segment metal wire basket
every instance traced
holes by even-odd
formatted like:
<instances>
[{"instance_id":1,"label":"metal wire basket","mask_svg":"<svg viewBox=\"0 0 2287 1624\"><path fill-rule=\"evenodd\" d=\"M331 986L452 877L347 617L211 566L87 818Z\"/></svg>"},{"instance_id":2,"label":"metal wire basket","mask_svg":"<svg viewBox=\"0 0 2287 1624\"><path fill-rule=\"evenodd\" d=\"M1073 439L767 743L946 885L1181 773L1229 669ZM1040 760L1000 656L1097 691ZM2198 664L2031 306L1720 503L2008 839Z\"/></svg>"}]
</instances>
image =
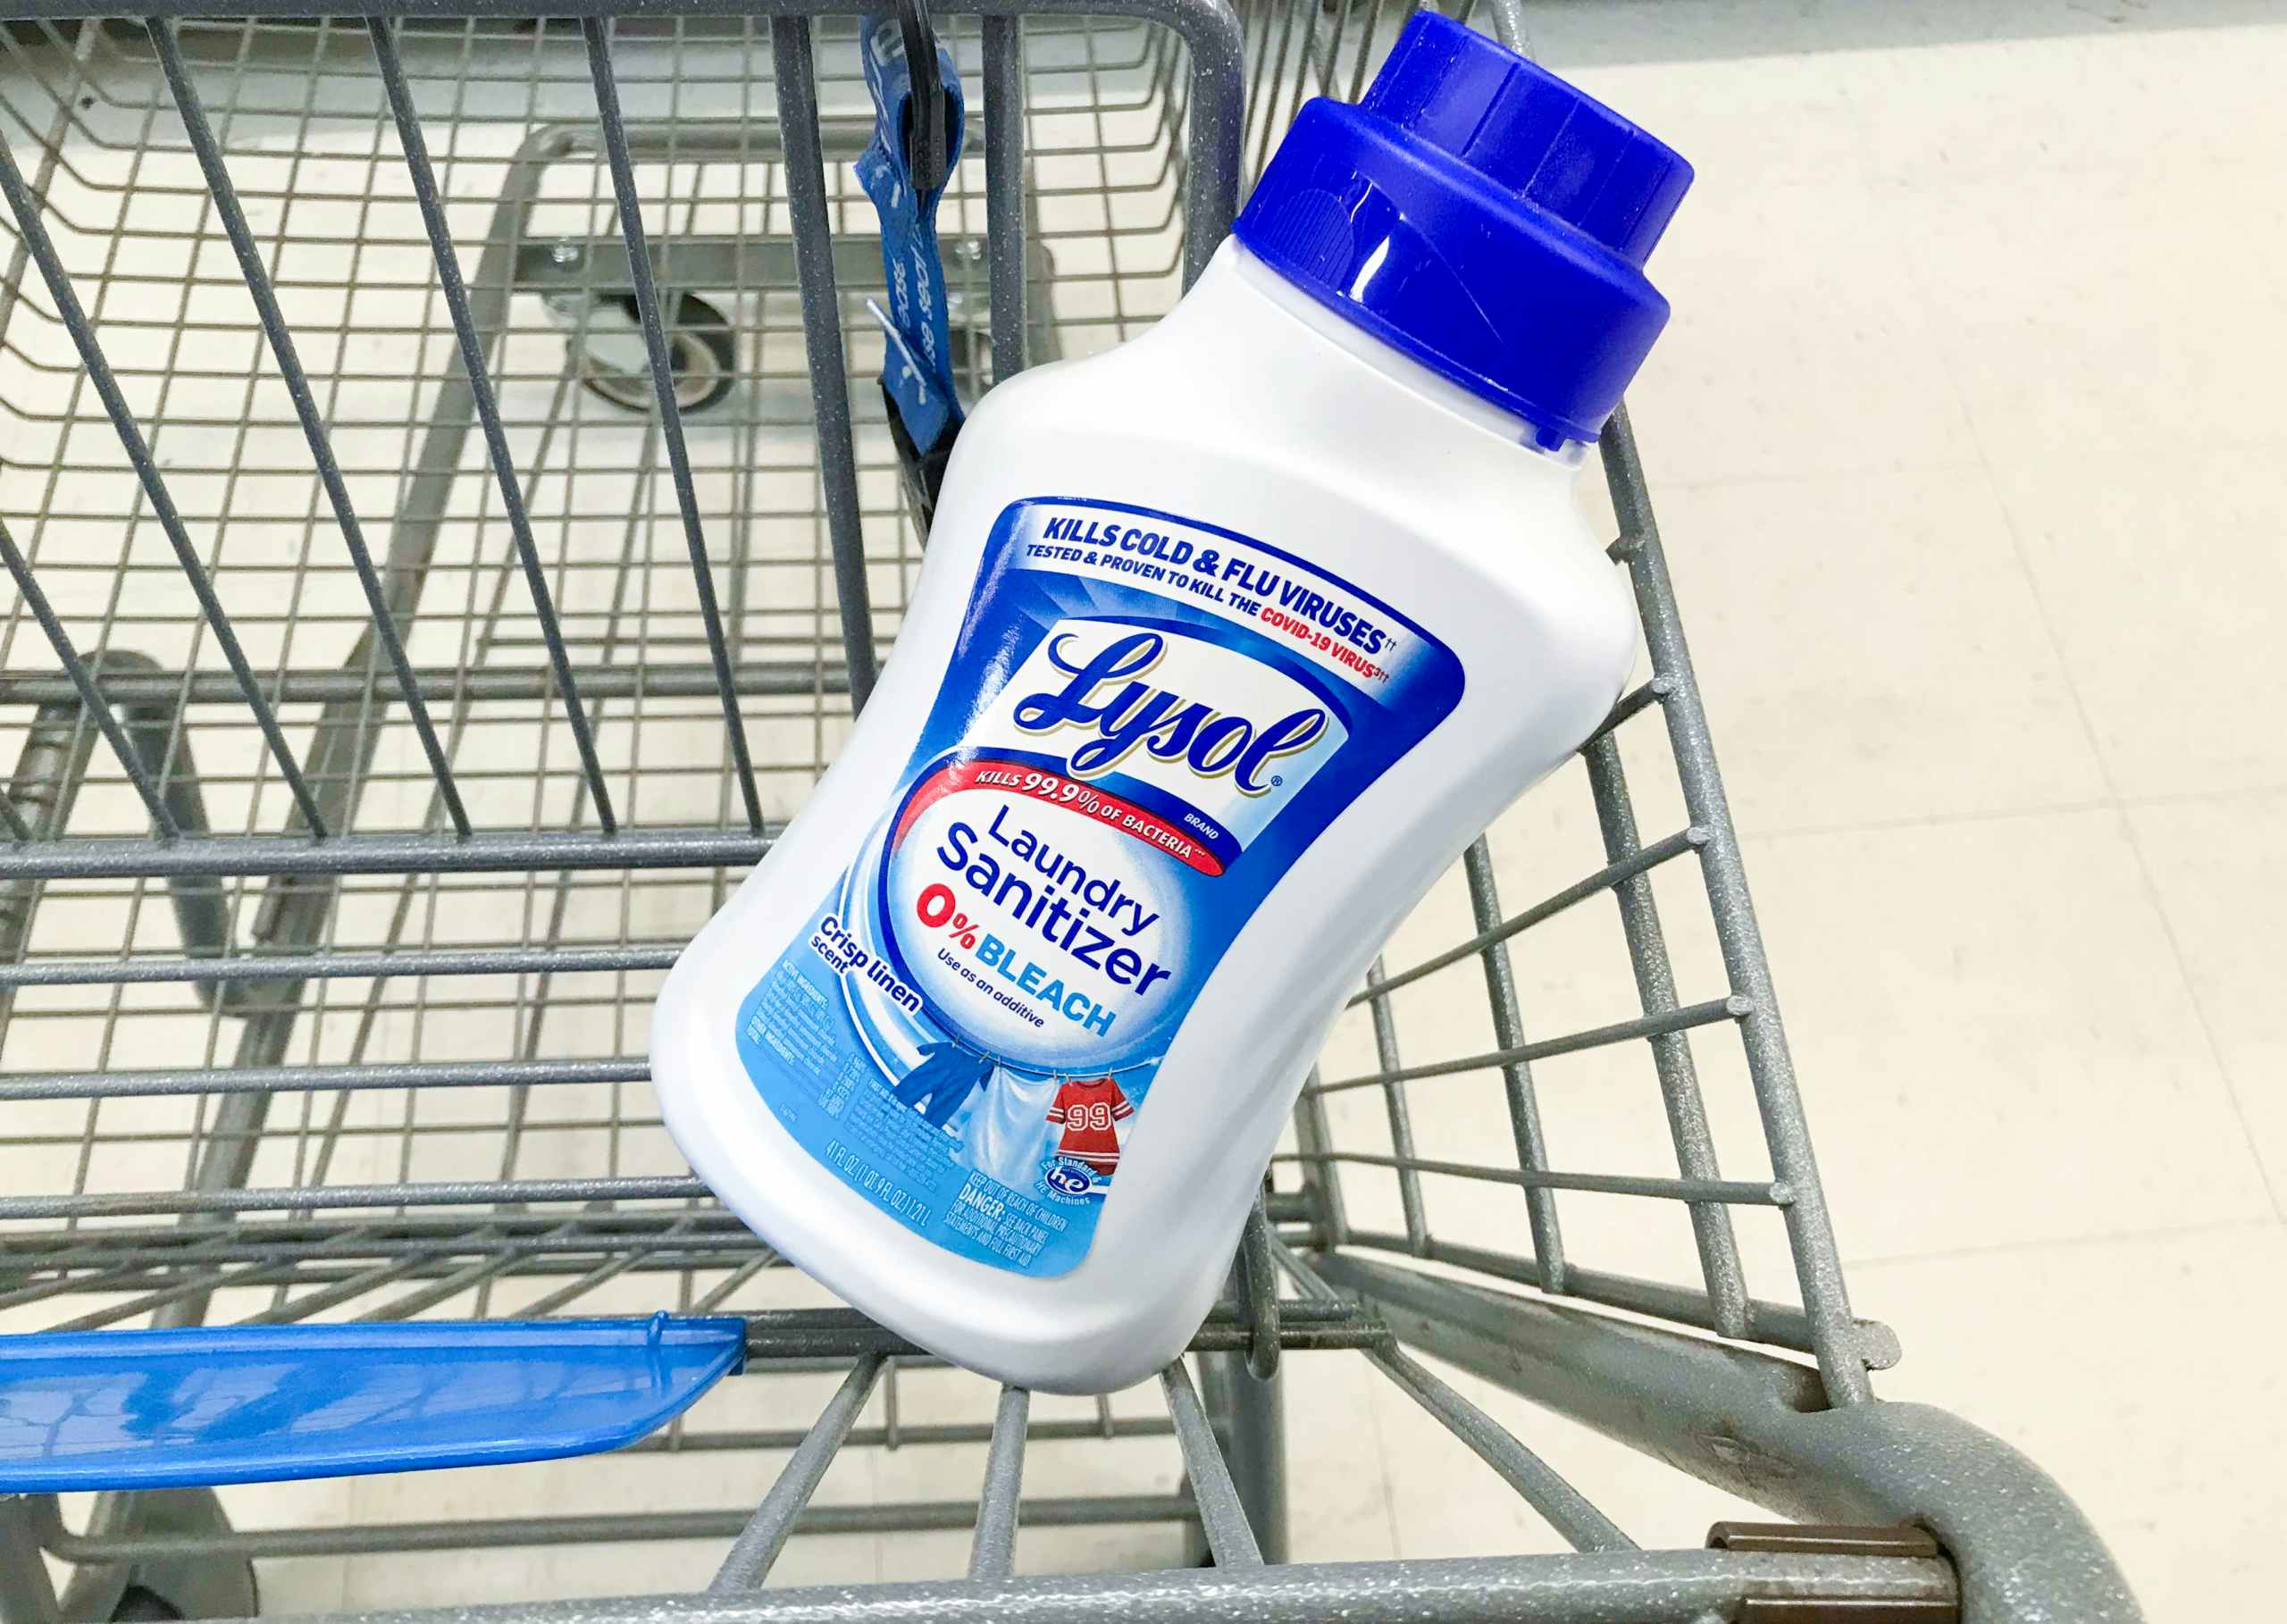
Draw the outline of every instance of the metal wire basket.
<instances>
[{"instance_id":1,"label":"metal wire basket","mask_svg":"<svg viewBox=\"0 0 2287 1624\"><path fill-rule=\"evenodd\" d=\"M545 22L477 0L194 22L163 3L82 21L39 0L0 0L0 553L15 590L0 631L0 752L13 752L0 855L0 1330L683 1312L741 1315L747 1373L636 1450L665 1471L776 1469L764 1500L606 1511L235 1529L211 1491L0 1499L0 1620L252 1613L254 1561L273 1556L733 1538L694 1615L1008 1617L1750 1620L2134 1618L2119 1575L2071 1503L2028 1462L1948 1415L1872 1400L1896 1340L1852 1312L1635 443L1623 415L1600 448L1646 641L1644 676L1561 779L1480 840L1376 966L1312 1077L1222 1304L1155 1394L1035 1402L947 1371L810 1288L708 1197L662 1133L641 1051L658 978L830 760L897 627L919 549L870 377L881 349L863 302L881 277L870 213L847 168L863 133L851 4L588 5ZM1383 0L996 0L944 21L982 109L945 206L956 347L969 387L1126 338L1167 309L1227 230L1243 185L1306 94L1354 95L1407 9ZM1470 1450L1571 1550L1379 1564L1288 1562L1287 1434L1321 1459L1345 1442L1325 1371L1364 1358ZM1495 1412L1514 1394L1799 1522L1639 1547ZM974 1529L965 1578L751 1595L792 1535ZM838 1453L984 1450L974 1497L811 1503ZM1016 1576L1018 1529L1159 1528L1093 1556L1159 1571ZM582 1620L652 1616L658 1599L582 1605Z\"/></svg>"}]
</instances>

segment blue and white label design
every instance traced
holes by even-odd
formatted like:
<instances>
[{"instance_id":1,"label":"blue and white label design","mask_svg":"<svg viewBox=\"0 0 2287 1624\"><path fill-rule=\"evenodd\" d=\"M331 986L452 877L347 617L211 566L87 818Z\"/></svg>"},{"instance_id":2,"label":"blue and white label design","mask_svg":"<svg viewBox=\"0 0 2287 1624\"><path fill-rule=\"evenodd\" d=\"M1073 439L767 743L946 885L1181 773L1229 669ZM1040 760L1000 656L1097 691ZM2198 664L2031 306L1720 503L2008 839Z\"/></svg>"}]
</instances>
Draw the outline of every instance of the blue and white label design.
<instances>
[{"instance_id":1,"label":"blue and white label design","mask_svg":"<svg viewBox=\"0 0 2287 1624\"><path fill-rule=\"evenodd\" d=\"M738 1046L754 1085L782 1123L825 1168L913 1230L962 1256L1035 1275L1060 1275L1081 1260L1169 1044L1230 942L1294 861L1344 809L1451 712L1463 691L1462 666L1448 647L1382 600L1278 549L1203 523L1107 503L1044 498L1013 504L999 517L942 685L892 805L791 947L766 969L739 1009Z\"/></svg>"}]
</instances>

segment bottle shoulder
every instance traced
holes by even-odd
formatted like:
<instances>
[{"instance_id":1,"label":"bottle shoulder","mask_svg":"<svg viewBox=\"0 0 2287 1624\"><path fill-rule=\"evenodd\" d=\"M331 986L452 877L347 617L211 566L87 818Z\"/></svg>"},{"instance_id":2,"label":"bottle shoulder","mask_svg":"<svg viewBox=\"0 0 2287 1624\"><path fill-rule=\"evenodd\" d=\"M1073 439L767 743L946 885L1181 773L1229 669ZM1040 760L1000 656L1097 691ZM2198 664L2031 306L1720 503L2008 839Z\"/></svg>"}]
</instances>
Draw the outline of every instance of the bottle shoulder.
<instances>
[{"instance_id":1,"label":"bottle shoulder","mask_svg":"<svg viewBox=\"0 0 2287 1624\"><path fill-rule=\"evenodd\" d=\"M1044 367L995 388L960 438L932 546L981 541L1005 505L1031 497L1115 502L1227 530L1359 576L1359 585L1406 592L1468 579L1489 583L1504 597L1537 595L1554 578L1610 577L1612 567L1577 500L1578 471L1520 448L1454 434L1451 422L1428 421L1419 402L1328 398L1303 411L1268 396L1243 366L1208 378L1189 347L1153 353L1141 340L1099 356Z\"/></svg>"},{"instance_id":2,"label":"bottle shoulder","mask_svg":"<svg viewBox=\"0 0 2287 1624\"><path fill-rule=\"evenodd\" d=\"M956 448L931 546L961 561L945 573L966 578L1003 509L1021 498L1052 498L1118 504L1237 533L1328 569L1422 624L1451 628L1457 644L1479 649L1570 647L1595 669L1632 658L1635 624L1625 590L1579 503L1579 460L1542 453L1410 384L1404 376L1330 339L1261 289L1236 253L1221 253L1170 316L1133 340L1090 356L1045 364L989 391Z\"/></svg>"},{"instance_id":3,"label":"bottle shoulder","mask_svg":"<svg viewBox=\"0 0 2287 1624\"><path fill-rule=\"evenodd\" d=\"M1273 272L1249 261L1236 244L1227 244L1173 311L1139 336L1094 355L1036 366L988 392L967 430L999 453L1007 439L1117 443L1166 473L1212 468L1292 475L1362 497L1382 490L1420 503L1477 499L1504 507L1535 499L1570 503L1579 457L1552 455L1524 444L1531 425L1470 400L1395 352L1383 356L1370 339L1331 332L1338 322L1297 311L1298 296L1280 297Z\"/></svg>"}]
</instances>

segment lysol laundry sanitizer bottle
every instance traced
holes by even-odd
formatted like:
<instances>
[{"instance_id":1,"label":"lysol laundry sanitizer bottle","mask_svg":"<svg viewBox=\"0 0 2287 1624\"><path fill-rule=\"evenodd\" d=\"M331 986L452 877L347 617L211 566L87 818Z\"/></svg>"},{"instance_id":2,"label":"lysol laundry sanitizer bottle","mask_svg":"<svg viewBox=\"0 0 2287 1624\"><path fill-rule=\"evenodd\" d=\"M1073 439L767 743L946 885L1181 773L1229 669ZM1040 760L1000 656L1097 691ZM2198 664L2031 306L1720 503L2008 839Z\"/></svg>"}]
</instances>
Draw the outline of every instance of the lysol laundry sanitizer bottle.
<instances>
[{"instance_id":1,"label":"lysol laundry sanitizer bottle","mask_svg":"<svg viewBox=\"0 0 2287 1624\"><path fill-rule=\"evenodd\" d=\"M1093 1393L1144 1378L1179 1352L1222 1287L1240 1228L1313 1055L1386 933L1485 824L1575 749L1607 713L1633 664L1634 622L1624 585L1576 506L1579 466L1667 315L1639 268L1691 179L1675 153L1529 62L1440 16L1413 19L1362 104L1309 103L1208 269L1172 314L1117 350L1026 373L987 395L955 448L909 615L849 745L779 842L681 958L656 1006L655 1081L673 1137L722 1200L794 1262L883 1323L952 1360L1026 1387Z\"/></svg>"}]
</instances>

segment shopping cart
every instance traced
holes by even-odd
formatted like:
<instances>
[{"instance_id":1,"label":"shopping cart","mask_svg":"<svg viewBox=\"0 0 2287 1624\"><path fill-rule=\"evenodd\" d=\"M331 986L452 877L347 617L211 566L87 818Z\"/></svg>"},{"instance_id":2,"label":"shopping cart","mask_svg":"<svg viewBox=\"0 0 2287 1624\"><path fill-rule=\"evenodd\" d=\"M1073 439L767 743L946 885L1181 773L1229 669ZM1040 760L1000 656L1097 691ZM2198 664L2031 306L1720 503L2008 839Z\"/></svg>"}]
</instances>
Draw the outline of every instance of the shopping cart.
<instances>
[{"instance_id":1,"label":"shopping cart","mask_svg":"<svg viewBox=\"0 0 2287 1624\"><path fill-rule=\"evenodd\" d=\"M8 1348L99 1361L135 1327L246 1327L234 1338L492 1321L553 1347L572 1333L659 1345L647 1316L731 1328L695 1405L616 1456L557 1466L546 1503L396 1519L232 1527L238 1495L127 1475L86 1503L0 1494L0 1620L253 1613L256 1561L284 1557L700 1540L685 1599L582 1603L578 1618L1068 1619L2132 1620L2134 1603L2088 1525L2038 1469L1962 1421L1872 1395L1897 1342L1852 1312L1634 439L1622 415L1599 448L1647 650L1644 675L1565 773L1489 832L1391 943L1313 1073L1220 1304L1155 1392L1038 1402L943 1369L808 1285L706 1195L663 1134L641 1055L658 977L830 760L897 627L919 551L877 396L874 220L848 169L867 121L850 0L585 4L542 23L483 0L378 0L348 20L249 0L233 21L180 21L166 3L83 21L47 0L0 0L0 551L15 591L0 638L0 1323ZM942 217L956 354L968 388L1129 336L1167 309L1227 230L1243 186L1306 94L1355 95L1407 8L1370 0L995 0L938 17L971 91L971 139ZM1540 1520L1506 1556L1289 1563L1289 1455L1363 1461L1352 1405L1367 1363ZM1795 1521L1632 1536L1548 1462L1579 1425ZM966 1578L752 1594L793 1536L922 1536L963 1543ZM867 1456L882 1490L858 1503L817 1497L830 1468ZM971 1486L951 1497L901 1494L950 1461ZM1060 1528L1097 1537L1035 1562ZM1514 0L1479 21L1518 39Z\"/></svg>"}]
</instances>

